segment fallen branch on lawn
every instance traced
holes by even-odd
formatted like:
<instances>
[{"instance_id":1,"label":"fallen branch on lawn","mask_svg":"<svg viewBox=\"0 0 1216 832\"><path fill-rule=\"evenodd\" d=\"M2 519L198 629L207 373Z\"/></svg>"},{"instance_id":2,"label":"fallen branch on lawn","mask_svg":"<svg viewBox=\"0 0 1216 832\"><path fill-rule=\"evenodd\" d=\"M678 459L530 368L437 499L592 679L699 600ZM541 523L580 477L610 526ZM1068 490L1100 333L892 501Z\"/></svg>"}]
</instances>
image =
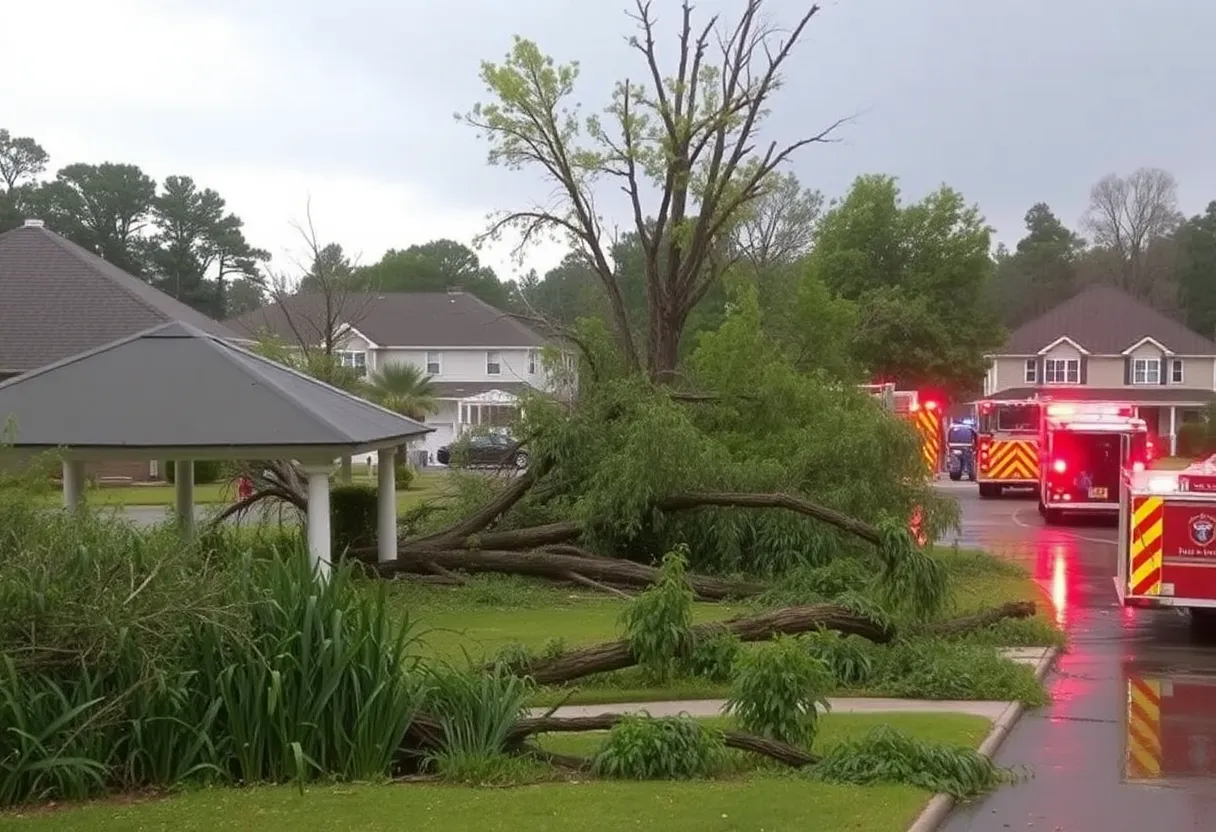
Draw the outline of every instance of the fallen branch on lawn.
<instances>
[{"instance_id":1,"label":"fallen branch on lawn","mask_svg":"<svg viewBox=\"0 0 1216 832\"><path fill-rule=\"evenodd\" d=\"M882 546L882 538L878 530L871 525L841 512L796 496L782 493L723 492L690 492L670 496L657 501L656 508L668 512L684 511L708 507L785 509L828 523L878 546Z\"/></svg>"},{"instance_id":2,"label":"fallen branch on lawn","mask_svg":"<svg viewBox=\"0 0 1216 832\"><path fill-rule=\"evenodd\" d=\"M1019 619L1032 617L1036 611L1036 604L1030 600L1005 603L999 607L936 623L926 627L925 633L936 636L945 636L956 635L989 627L1005 619Z\"/></svg>"},{"instance_id":3,"label":"fallen branch on lawn","mask_svg":"<svg viewBox=\"0 0 1216 832\"><path fill-rule=\"evenodd\" d=\"M779 634L796 634L814 631L822 628L861 636L875 643L887 643L894 638L893 630L869 618L832 603L772 610L754 616L697 625L690 629L694 640L698 641L729 632L745 642L763 641ZM552 658L536 659L508 665L508 669L517 675L528 676L541 685L561 684L591 675L619 670L636 665L637 661L627 641L617 640L570 651Z\"/></svg>"},{"instance_id":4,"label":"fallen branch on lawn","mask_svg":"<svg viewBox=\"0 0 1216 832\"><path fill-rule=\"evenodd\" d=\"M531 751L524 741L536 735L548 733L571 733L609 730L624 719L626 715L606 713L601 715L578 717L530 717L519 720L509 729L507 743L509 748ZM818 758L792 745L741 731L728 730L723 732L726 747L766 756L792 767L803 767L817 762ZM582 758L570 758L565 755L554 755L564 758L561 764L573 768L573 761Z\"/></svg>"},{"instance_id":5,"label":"fallen branch on lawn","mask_svg":"<svg viewBox=\"0 0 1216 832\"><path fill-rule=\"evenodd\" d=\"M397 561L375 564L374 568L384 577L404 573L434 573L436 566L452 571L485 572L526 575L561 582L569 581L572 573L599 583L622 587L646 588L656 581L659 573L656 568L624 559L594 558L540 551L529 552L464 549L442 551L416 550L407 544L400 547ZM697 597L707 600L748 597L760 594L768 588L758 583L725 580L701 575L688 575L688 581Z\"/></svg>"}]
</instances>

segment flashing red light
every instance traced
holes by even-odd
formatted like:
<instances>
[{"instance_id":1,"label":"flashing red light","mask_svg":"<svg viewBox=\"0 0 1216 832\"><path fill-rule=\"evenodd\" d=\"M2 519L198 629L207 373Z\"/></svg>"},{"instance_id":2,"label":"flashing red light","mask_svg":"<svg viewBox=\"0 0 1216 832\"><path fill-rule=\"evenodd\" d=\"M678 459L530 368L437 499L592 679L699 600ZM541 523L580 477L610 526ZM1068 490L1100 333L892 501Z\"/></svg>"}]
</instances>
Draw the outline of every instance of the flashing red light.
<instances>
[{"instance_id":1,"label":"flashing red light","mask_svg":"<svg viewBox=\"0 0 1216 832\"><path fill-rule=\"evenodd\" d=\"M928 401L924 403L925 410L936 410L938 405L936 401Z\"/></svg>"},{"instance_id":2,"label":"flashing red light","mask_svg":"<svg viewBox=\"0 0 1216 832\"><path fill-rule=\"evenodd\" d=\"M1145 463L1138 461L1134 462L1132 467L1134 472L1141 472L1145 470Z\"/></svg>"},{"instance_id":3,"label":"flashing red light","mask_svg":"<svg viewBox=\"0 0 1216 832\"><path fill-rule=\"evenodd\" d=\"M1063 459L1054 459L1052 466L1053 471L1058 474L1064 474L1067 470L1067 462Z\"/></svg>"}]
</instances>

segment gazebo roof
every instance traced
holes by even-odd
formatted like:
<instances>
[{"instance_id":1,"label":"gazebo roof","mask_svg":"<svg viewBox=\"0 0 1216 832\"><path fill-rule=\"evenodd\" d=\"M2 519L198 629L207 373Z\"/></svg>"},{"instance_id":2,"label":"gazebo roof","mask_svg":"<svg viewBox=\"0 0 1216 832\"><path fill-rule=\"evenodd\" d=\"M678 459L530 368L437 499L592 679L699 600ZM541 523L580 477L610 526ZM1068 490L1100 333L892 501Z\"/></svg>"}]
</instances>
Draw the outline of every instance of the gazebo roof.
<instances>
[{"instance_id":1,"label":"gazebo roof","mask_svg":"<svg viewBox=\"0 0 1216 832\"><path fill-rule=\"evenodd\" d=\"M19 448L66 448L74 450L208 450L193 458L239 455L241 451L276 449L355 452L391 446L433 429L180 322L170 322L77 355L0 384L0 427L15 419L15 435L0 434L0 442Z\"/></svg>"}]
</instances>

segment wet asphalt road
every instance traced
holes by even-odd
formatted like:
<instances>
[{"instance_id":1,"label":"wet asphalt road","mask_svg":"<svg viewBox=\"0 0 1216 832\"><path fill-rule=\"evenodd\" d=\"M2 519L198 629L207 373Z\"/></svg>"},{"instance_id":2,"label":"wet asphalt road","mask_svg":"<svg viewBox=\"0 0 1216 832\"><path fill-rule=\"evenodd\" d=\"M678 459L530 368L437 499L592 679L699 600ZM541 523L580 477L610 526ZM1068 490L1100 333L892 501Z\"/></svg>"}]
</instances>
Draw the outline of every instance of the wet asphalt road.
<instances>
[{"instance_id":1,"label":"wet asphalt road","mask_svg":"<svg viewBox=\"0 0 1216 832\"><path fill-rule=\"evenodd\" d=\"M974 803L957 808L942 828L950 832L1006 830L1089 832L1216 830L1216 639L1193 633L1188 616L1174 611L1122 610L1118 605L1113 583L1116 566L1115 522L1084 521L1063 527L1044 527L1033 499L1012 495L999 500L980 500L974 485L946 483L941 486L960 499L964 514L959 546L981 548L1025 564L1052 598L1071 644L1048 679L1053 703L1024 716L996 755L999 765L1026 768L1028 779Z\"/></svg>"}]
</instances>

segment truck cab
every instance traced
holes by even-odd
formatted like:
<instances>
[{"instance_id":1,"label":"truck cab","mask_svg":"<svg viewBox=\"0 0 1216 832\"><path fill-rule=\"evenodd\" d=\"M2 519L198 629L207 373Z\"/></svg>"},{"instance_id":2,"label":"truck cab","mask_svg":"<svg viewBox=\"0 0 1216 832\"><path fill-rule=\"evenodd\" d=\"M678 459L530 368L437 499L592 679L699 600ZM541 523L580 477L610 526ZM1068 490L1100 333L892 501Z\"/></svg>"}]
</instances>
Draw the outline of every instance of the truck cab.
<instances>
[{"instance_id":1,"label":"truck cab","mask_svg":"<svg viewBox=\"0 0 1216 832\"><path fill-rule=\"evenodd\" d=\"M1055 403L1046 405L1039 440L1040 462L1039 468L1040 490L1039 510L1048 524L1058 523L1065 514L1118 514L1120 507L1120 492L1124 470L1144 470L1148 459L1147 423L1133 415L1134 409L1127 405L1082 403Z\"/></svg>"},{"instance_id":2,"label":"truck cab","mask_svg":"<svg viewBox=\"0 0 1216 832\"><path fill-rule=\"evenodd\" d=\"M977 451L976 480L981 498L993 498L1001 496L1005 488L1033 488L1039 485L1038 443L1042 405L1036 400L982 400L976 403L977 421Z\"/></svg>"}]
</instances>

